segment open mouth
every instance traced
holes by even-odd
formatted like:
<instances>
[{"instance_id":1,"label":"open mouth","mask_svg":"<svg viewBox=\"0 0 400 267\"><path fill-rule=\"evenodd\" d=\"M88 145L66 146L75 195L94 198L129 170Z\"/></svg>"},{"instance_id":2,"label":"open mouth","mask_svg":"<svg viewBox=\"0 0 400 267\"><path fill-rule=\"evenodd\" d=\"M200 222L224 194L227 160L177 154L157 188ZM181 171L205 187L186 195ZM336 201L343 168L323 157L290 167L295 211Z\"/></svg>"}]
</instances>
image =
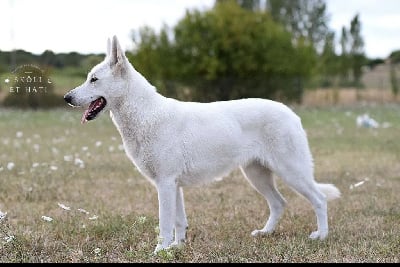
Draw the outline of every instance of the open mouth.
<instances>
[{"instance_id":1,"label":"open mouth","mask_svg":"<svg viewBox=\"0 0 400 267\"><path fill-rule=\"evenodd\" d=\"M99 97L99 98L91 102L89 106L85 111L83 114L81 122L82 124L88 121L95 119L99 113L103 110L107 103L105 98L103 97Z\"/></svg>"}]
</instances>

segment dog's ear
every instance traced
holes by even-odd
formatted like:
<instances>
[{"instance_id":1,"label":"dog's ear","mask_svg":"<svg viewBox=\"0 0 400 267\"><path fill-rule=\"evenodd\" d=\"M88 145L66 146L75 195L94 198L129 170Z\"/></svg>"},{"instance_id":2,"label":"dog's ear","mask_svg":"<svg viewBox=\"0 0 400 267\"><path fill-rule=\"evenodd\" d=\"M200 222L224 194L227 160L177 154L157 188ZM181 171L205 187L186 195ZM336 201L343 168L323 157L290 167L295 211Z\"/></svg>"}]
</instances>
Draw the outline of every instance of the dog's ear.
<instances>
[{"instance_id":1,"label":"dog's ear","mask_svg":"<svg viewBox=\"0 0 400 267\"><path fill-rule=\"evenodd\" d=\"M110 57L111 51L111 42L110 38L107 38L107 46L106 57Z\"/></svg>"},{"instance_id":2,"label":"dog's ear","mask_svg":"<svg viewBox=\"0 0 400 267\"><path fill-rule=\"evenodd\" d=\"M116 36L113 36L110 52L110 63L111 67L118 67L120 68L124 66L126 59L124 51L121 49L120 45Z\"/></svg>"}]
</instances>

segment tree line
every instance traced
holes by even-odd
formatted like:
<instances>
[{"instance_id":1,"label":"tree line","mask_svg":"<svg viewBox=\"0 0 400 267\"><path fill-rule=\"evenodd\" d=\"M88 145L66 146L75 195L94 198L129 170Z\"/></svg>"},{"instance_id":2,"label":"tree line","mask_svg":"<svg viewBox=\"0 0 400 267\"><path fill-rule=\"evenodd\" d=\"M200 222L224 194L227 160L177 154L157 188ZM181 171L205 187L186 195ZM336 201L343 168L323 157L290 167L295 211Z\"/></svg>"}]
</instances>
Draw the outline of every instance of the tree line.
<instances>
[{"instance_id":1,"label":"tree line","mask_svg":"<svg viewBox=\"0 0 400 267\"><path fill-rule=\"evenodd\" d=\"M57 54L50 50L45 50L42 54L38 55L19 49L15 51L0 51L0 74L14 71L18 66L26 64L27 65L31 64L40 66L44 69L49 68L64 69L70 69L72 75L81 76L86 77L87 70L94 66L90 64L101 62L105 54L81 54L77 52L63 53L57 53Z\"/></svg>"},{"instance_id":2,"label":"tree line","mask_svg":"<svg viewBox=\"0 0 400 267\"><path fill-rule=\"evenodd\" d=\"M343 27L339 38L328 26L330 17L324 0L217 0L211 9L203 11L195 9L187 10L184 16L173 26L164 25L159 31L145 25L132 31L133 50L126 53L132 64L139 71L165 95L183 100L204 101L225 100L246 97L259 97L300 102L304 88L341 86L362 88L361 78L363 67L383 63L383 59L369 59L365 56L360 15L356 14L348 24ZM0 52L0 72L9 71L10 62L37 64L63 70L66 74L85 77L89 69L104 58L104 54L96 55L83 55L75 52L56 54L49 49L40 55L33 55L27 51L18 50L14 59L11 52ZM393 70L392 80L397 81ZM393 54L398 57L398 52Z\"/></svg>"}]
</instances>

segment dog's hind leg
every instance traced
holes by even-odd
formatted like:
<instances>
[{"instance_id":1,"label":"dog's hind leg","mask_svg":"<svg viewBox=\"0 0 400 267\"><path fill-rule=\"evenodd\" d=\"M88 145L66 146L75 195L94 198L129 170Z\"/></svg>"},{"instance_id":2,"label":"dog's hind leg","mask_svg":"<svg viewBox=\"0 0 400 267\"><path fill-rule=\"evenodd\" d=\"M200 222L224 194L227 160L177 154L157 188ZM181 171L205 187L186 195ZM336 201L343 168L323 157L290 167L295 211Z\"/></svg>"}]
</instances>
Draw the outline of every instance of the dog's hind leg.
<instances>
[{"instance_id":1,"label":"dog's hind leg","mask_svg":"<svg viewBox=\"0 0 400 267\"><path fill-rule=\"evenodd\" d=\"M271 170L265 167L258 162L254 161L241 168L243 174L250 183L267 201L270 211L270 215L265 226L260 230L255 230L252 232L252 236L266 235L267 234L273 232L277 224L283 213L286 202L276 187L274 178Z\"/></svg>"},{"instance_id":2,"label":"dog's hind leg","mask_svg":"<svg viewBox=\"0 0 400 267\"><path fill-rule=\"evenodd\" d=\"M314 180L312 170L304 167L311 164L299 163L295 161L286 161L286 165L284 166L282 170L277 170L276 173L293 189L308 200L312 205L316 215L318 228L317 231L312 232L310 236L311 239L325 239L328 234L327 204L327 199L323 192L318 188L318 184Z\"/></svg>"},{"instance_id":3,"label":"dog's hind leg","mask_svg":"<svg viewBox=\"0 0 400 267\"><path fill-rule=\"evenodd\" d=\"M317 218L317 223L318 229L310 234L310 239L321 239L321 240L326 238L328 234L328 230L327 207L327 201L325 195L321 192L318 189L315 182L312 182L308 184L304 184L297 182L293 183L288 183L288 184L307 199L309 200L313 207Z\"/></svg>"}]
</instances>

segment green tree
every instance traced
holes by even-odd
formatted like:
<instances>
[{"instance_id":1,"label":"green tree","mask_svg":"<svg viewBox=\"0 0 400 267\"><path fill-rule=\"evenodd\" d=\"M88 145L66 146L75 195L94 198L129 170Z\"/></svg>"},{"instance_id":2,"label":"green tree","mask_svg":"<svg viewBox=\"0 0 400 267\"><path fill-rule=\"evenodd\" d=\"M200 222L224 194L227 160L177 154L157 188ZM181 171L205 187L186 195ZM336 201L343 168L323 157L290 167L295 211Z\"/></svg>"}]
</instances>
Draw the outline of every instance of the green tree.
<instances>
[{"instance_id":1,"label":"green tree","mask_svg":"<svg viewBox=\"0 0 400 267\"><path fill-rule=\"evenodd\" d=\"M249 12L232 2L224 2L215 5L212 10L202 13L198 11L188 12L175 28L175 42L178 61L184 64L181 68L180 79L188 84L197 88L195 98L202 100L223 100L241 97L267 97L272 98L280 96L286 98L299 100L302 93L304 79L308 77L314 64L313 49L301 42L296 46L292 44L291 35L272 20L268 13L262 12Z\"/></svg>"},{"instance_id":2,"label":"green tree","mask_svg":"<svg viewBox=\"0 0 400 267\"><path fill-rule=\"evenodd\" d=\"M390 79L392 91L395 96L399 95L398 94L399 89L397 76L396 73L396 69L394 64L391 64L390 67Z\"/></svg>"},{"instance_id":3,"label":"green tree","mask_svg":"<svg viewBox=\"0 0 400 267\"><path fill-rule=\"evenodd\" d=\"M216 0L215 3L216 4L227 2L235 2L241 7L247 10L254 11L259 11L261 7L261 1L259 0Z\"/></svg>"},{"instance_id":4,"label":"green tree","mask_svg":"<svg viewBox=\"0 0 400 267\"><path fill-rule=\"evenodd\" d=\"M400 63L400 50L396 50L392 52L389 56L391 63L396 64Z\"/></svg>"},{"instance_id":5,"label":"green tree","mask_svg":"<svg viewBox=\"0 0 400 267\"><path fill-rule=\"evenodd\" d=\"M366 62L364 51L364 43L363 39L361 35L361 24L358 13L351 21L350 26L351 46L350 51L351 61L351 65L353 81L353 85L358 87L362 86L361 84L362 68Z\"/></svg>"},{"instance_id":6,"label":"green tree","mask_svg":"<svg viewBox=\"0 0 400 267\"><path fill-rule=\"evenodd\" d=\"M56 56L53 51L49 50L45 50L40 56L39 58L40 62L43 66L48 66L52 65L54 66L56 62L57 59Z\"/></svg>"},{"instance_id":7,"label":"green tree","mask_svg":"<svg viewBox=\"0 0 400 267\"><path fill-rule=\"evenodd\" d=\"M260 10L261 6L260 0L237 0L238 5L245 9L252 11L256 11Z\"/></svg>"},{"instance_id":8,"label":"green tree","mask_svg":"<svg viewBox=\"0 0 400 267\"><path fill-rule=\"evenodd\" d=\"M399 81L397 77L396 71L396 67L400 62L400 50L396 50L391 53L389 57L390 61L390 80L392 91L395 96L397 96L399 91Z\"/></svg>"},{"instance_id":9,"label":"green tree","mask_svg":"<svg viewBox=\"0 0 400 267\"><path fill-rule=\"evenodd\" d=\"M136 31L132 31L132 35L135 46L135 48L131 54L127 55L134 63L136 68L140 70L143 75L148 78L163 93L175 97L179 95L177 91L177 85L175 81L175 76L178 71L177 66L174 43L170 35L172 34L170 29L165 24L158 35L152 28L145 26Z\"/></svg>"},{"instance_id":10,"label":"green tree","mask_svg":"<svg viewBox=\"0 0 400 267\"><path fill-rule=\"evenodd\" d=\"M274 20L284 25L287 30L292 33L295 40L304 39L310 42L319 51L323 48L323 43L329 33L328 23L329 19L325 1L321 0L266 0L266 10L271 13Z\"/></svg>"},{"instance_id":11,"label":"green tree","mask_svg":"<svg viewBox=\"0 0 400 267\"><path fill-rule=\"evenodd\" d=\"M324 42L324 46L318 62L318 73L321 77L320 85L324 87L329 87L333 85L335 77L338 75L338 71L340 67L339 63L339 58L335 52L335 32L331 32L326 36L326 40Z\"/></svg>"},{"instance_id":12,"label":"green tree","mask_svg":"<svg viewBox=\"0 0 400 267\"><path fill-rule=\"evenodd\" d=\"M348 31L344 25L342 28L342 32L340 41L342 50L341 57L341 68L340 72L341 80L341 85L346 86L350 85L352 86L361 87L362 68L367 62L364 52L364 43L363 39L361 35L361 24L358 13L350 22L350 28Z\"/></svg>"},{"instance_id":13,"label":"green tree","mask_svg":"<svg viewBox=\"0 0 400 267\"><path fill-rule=\"evenodd\" d=\"M339 75L340 73L340 85L344 86L348 86L349 82L349 74L350 66L349 53L350 55L349 46L349 34L345 26L343 26L341 32L340 43L341 47L340 64Z\"/></svg>"}]
</instances>

